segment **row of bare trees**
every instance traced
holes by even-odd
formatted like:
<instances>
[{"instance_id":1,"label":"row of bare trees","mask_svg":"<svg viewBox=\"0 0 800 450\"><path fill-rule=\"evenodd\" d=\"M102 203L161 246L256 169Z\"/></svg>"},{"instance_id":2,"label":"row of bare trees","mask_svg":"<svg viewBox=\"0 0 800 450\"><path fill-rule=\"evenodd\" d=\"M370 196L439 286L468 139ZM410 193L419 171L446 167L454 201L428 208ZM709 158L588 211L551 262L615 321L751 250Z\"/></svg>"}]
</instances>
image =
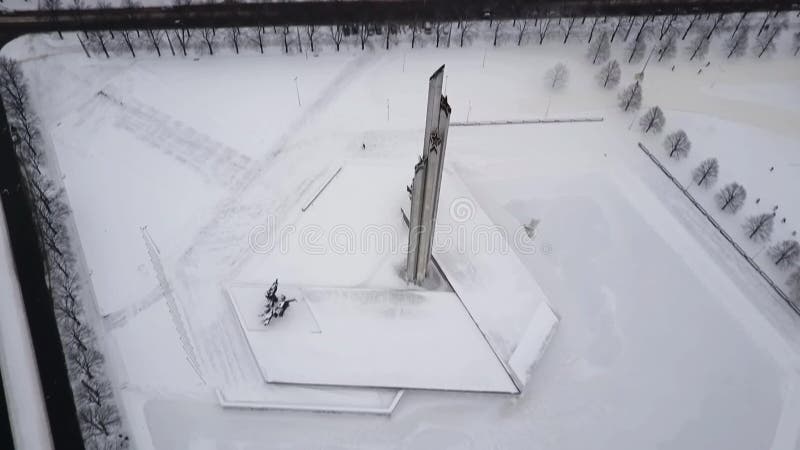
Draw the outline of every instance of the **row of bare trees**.
<instances>
[{"instance_id":1,"label":"row of bare trees","mask_svg":"<svg viewBox=\"0 0 800 450\"><path fill-rule=\"evenodd\" d=\"M328 44L338 52L349 37L353 45L363 50L379 45L387 50L399 44L401 34L411 34L410 43L412 48L419 46L421 35L428 32L425 27L415 24L404 26L392 24L355 24L351 25L335 25L322 27L313 25L301 26L212 28L161 30L150 29L113 31L103 30L78 33L77 37L88 58L94 55L109 57L116 54L128 54L135 58L138 51L146 50L156 53L159 57L166 54L187 56L191 53L214 54L221 48L226 48L237 54L246 49L256 49L261 53L265 53L265 48L272 45L282 48L284 53L311 51L318 51L321 45ZM436 23L431 28L432 40L436 47L451 47L456 41L462 47L471 40L474 23L470 22Z\"/></svg>"},{"instance_id":2,"label":"row of bare trees","mask_svg":"<svg viewBox=\"0 0 800 450\"><path fill-rule=\"evenodd\" d=\"M25 182L34 210L34 218L40 239L48 286L51 291L60 334L83 435L88 448L127 448L128 437L122 433L122 426L110 382L107 377L100 345L84 310L82 296L84 281L80 277L66 222L69 211L62 189L49 178L42 158L42 140L39 131L39 122L30 105L28 90L18 63L10 59L0 58L0 95L6 107L13 143L22 163Z\"/></svg>"},{"instance_id":3,"label":"row of bare trees","mask_svg":"<svg viewBox=\"0 0 800 450\"><path fill-rule=\"evenodd\" d=\"M783 270L796 269L787 281L791 288L790 293L795 301L800 301L800 285L797 285L800 268L796 266L800 258L800 244L794 239L786 239L780 241L768 248L767 255L776 266ZM777 204L771 212L757 213L746 218L742 227L747 238L758 243L766 243L771 240L777 214ZM715 201L720 210L734 215L743 205L747 197L747 192L743 186L735 181L724 186L715 196ZM709 178L704 175L709 170L715 180L719 168L714 158L704 161L693 171L693 179L701 186L711 186L703 182Z\"/></svg>"},{"instance_id":4,"label":"row of bare trees","mask_svg":"<svg viewBox=\"0 0 800 450\"><path fill-rule=\"evenodd\" d=\"M773 244L767 251L767 255L775 266L782 270L794 269L787 281L790 287L790 294L795 301L800 301L800 267L796 266L800 258L800 244L794 239L786 239ZM754 214L746 218L742 228L747 238L755 242L766 243L771 239L775 223L777 206L771 212ZM732 214L738 212L744 204L747 197L747 190L737 182L731 182L720 189L714 196L715 203L720 210ZM692 180L694 185L708 189L716 183L719 173L719 161L714 157L703 160L692 172ZM669 135L664 144L671 158L681 159L687 155L691 144L685 132L681 130Z\"/></svg>"},{"instance_id":5,"label":"row of bare trees","mask_svg":"<svg viewBox=\"0 0 800 450\"><path fill-rule=\"evenodd\" d=\"M557 40L565 45L570 39L589 43L588 56L594 65L608 61L612 44L616 41L625 44L625 50L620 59L630 63L640 62L650 52L659 62L677 56L679 46L683 46L690 61L704 58L715 35L723 38L727 58L743 56L749 48L758 58L775 50L777 37L788 28L789 12L770 12L759 14L739 13L680 16L636 16L585 18L540 18L482 22L469 21L418 23L403 25L391 23L377 23L323 26L296 26L155 30L97 31L80 33L78 37L88 56L90 52L106 56L128 53L135 58L137 50L149 50L161 55L165 53L188 56L190 52L213 54L223 47L237 53L244 49L258 49L262 54L266 45L280 46L285 53L319 50L323 44L339 50L344 42L362 49L382 47L388 49L406 39L411 48L419 47L423 38L437 47L464 46L482 32L488 32L494 46L506 41L521 45L531 38L541 45L547 40ZM800 31L793 36L792 53L800 54ZM51 9L49 5L58 0L47 0L41 8ZM751 44L752 34L756 40Z\"/></svg>"},{"instance_id":6,"label":"row of bare trees","mask_svg":"<svg viewBox=\"0 0 800 450\"><path fill-rule=\"evenodd\" d=\"M794 301L800 301L800 267L796 266L800 259L800 243L794 239L786 239L778 242L768 248L767 255L775 266L782 270L794 269L786 281L790 288L790 294ZM771 212L754 214L746 218L742 227L747 238L758 243L765 243L770 241L773 232L777 207ZM744 204L747 197L747 190L737 182L732 182L722 187L715 195L714 199L717 206L721 211L734 214L740 210ZM714 185L719 175L719 161L714 157L703 160L691 173L693 185L708 189ZM664 146L668 153L670 158L681 159L688 155L691 145L687 135L682 129L668 135L664 142Z\"/></svg>"},{"instance_id":7,"label":"row of bare trees","mask_svg":"<svg viewBox=\"0 0 800 450\"><path fill-rule=\"evenodd\" d=\"M651 51L659 62L677 56L679 43L686 40L692 30L694 35L684 49L690 61L703 58L707 55L713 36L720 36L725 38L724 44L727 58L743 56L750 47L756 56L760 57L775 50L776 39L788 26L788 13L769 12L763 14L763 19L753 20L755 16L747 13L685 16L668 16L620 17L615 19L599 18L594 19L587 40L589 47L587 57L594 64L599 64L609 60L611 45L619 35L621 41L628 42L625 49L624 58L628 63L637 63L643 59L652 40ZM796 55L800 52L800 32L796 32L793 36L791 52ZM750 41L751 34L755 34L755 41L751 46Z\"/></svg>"},{"instance_id":8,"label":"row of bare trees","mask_svg":"<svg viewBox=\"0 0 800 450\"><path fill-rule=\"evenodd\" d=\"M794 269L787 281L790 287L790 294L795 301L800 302L800 267L796 267L800 259L800 244L794 239L784 239L769 247L767 254L776 267L783 270ZM777 205L771 212L754 214L746 218L742 227L747 238L758 243L768 243L771 239L777 214ZM743 206L747 198L747 190L737 182L732 182L722 187L714 196L714 200L719 210L731 214L736 214ZM707 189L711 188L717 181L719 174L719 161L714 157L703 160L692 172L691 176L693 185ZM691 142L685 130L677 130L667 135L663 143L669 158L680 160L688 156L691 148ZM657 106L653 106L641 118L639 123L642 133L661 131L665 122L663 111ZM631 97L629 88L621 97L621 102Z\"/></svg>"},{"instance_id":9,"label":"row of bare trees","mask_svg":"<svg viewBox=\"0 0 800 450\"><path fill-rule=\"evenodd\" d=\"M769 247L766 254L776 266L783 270L793 269L787 280L791 298L800 304L800 268L797 263L800 259L800 244L794 239L784 239ZM772 236L776 215L777 205L772 212L755 214L747 217L743 225L744 232L748 239L760 243L769 242ZM747 196L747 191L740 183L732 182L721 188L714 198L718 208L722 211L734 214L743 206ZM698 186L708 189L716 183L719 173L719 161L714 157L703 160L692 172L692 181ZM676 130L666 136L663 145L669 157L678 160L688 157L691 147L691 142L684 130ZM642 106L642 84L637 80L618 94L618 105L623 112L636 111ZM663 129L666 119L662 109L653 105L639 120L640 131L645 134L651 132L658 133ZM612 89L618 84L621 74L620 66L616 60L612 60L602 67L596 78L601 87ZM594 64L598 54L608 50L601 50L608 44L597 44L597 42L606 42L604 37L596 40L594 45L590 45L589 57ZM548 74L549 80L554 78Z\"/></svg>"}]
</instances>

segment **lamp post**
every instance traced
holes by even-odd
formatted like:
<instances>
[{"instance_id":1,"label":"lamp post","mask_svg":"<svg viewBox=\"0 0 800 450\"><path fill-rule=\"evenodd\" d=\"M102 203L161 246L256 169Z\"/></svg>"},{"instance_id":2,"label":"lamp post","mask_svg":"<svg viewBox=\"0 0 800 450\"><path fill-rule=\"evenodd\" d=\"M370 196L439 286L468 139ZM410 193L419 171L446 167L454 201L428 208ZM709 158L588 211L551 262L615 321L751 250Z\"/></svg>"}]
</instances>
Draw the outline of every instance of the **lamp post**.
<instances>
[{"instance_id":1,"label":"lamp post","mask_svg":"<svg viewBox=\"0 0 800 450\"><path fill-rule=\"evenodd\" d=\"M296 76L295 75L294 79L296 90L297 100L299 108L301 105L301 101L299 91L298 81L298 77Z\"/></svg>"},{"instance_id":2,"label":"lamp post","mask_svg":"<svg viewBox=\"0 0 800 450\"><path fill-rule=\"evenodd\" d=\"M636 79L640 81L640 82L643 81L644 75L645 70L656 48L655 44L649 54L644 65L643 66L642 71L635 75Z\"/></svg>"}]
</instances>

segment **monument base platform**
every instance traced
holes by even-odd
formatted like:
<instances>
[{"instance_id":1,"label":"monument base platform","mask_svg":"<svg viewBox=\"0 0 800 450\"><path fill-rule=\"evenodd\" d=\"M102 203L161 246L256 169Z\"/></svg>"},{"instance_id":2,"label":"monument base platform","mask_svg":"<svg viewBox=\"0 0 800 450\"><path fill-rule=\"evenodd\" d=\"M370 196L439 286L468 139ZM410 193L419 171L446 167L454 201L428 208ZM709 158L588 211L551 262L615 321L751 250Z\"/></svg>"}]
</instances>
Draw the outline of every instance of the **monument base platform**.
<instances>
[{"instance_id":1,"label":"monument base platform","mask_svg":"<svg viewBox=\"0 0 800 450\"><path fill-rule=\"evenodd\" d=\"M261 324L258 316L264 303L264 293L270 284L241 283L228 286L228 293L251 350L266 382L312 385L423 389L499 393L519 393L511 377L455 294L435 291L334 288L313 288L282 285L279 292L296 299L284 317L276 319L268 326Z\"/></svg>"}]
</instances>

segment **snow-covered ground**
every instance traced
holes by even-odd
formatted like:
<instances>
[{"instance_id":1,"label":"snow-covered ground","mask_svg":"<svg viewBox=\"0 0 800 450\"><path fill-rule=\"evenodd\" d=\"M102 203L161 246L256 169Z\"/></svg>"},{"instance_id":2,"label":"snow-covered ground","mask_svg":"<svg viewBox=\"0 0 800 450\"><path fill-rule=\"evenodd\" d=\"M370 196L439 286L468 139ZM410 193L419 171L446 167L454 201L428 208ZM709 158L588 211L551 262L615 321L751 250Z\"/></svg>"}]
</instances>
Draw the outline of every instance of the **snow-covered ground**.
<instances>
[{"instance_id":1,"label":"snow-covered ground","mask_svg":"<svg viewBox=\"0 0 800 450\"><path fill-rule=\"evenodd\" d=\"M162 449L246 448L452 448L797 449L800 432L800 322L636 146L640 139L659 153L663 136L644 138L616 107L616 92L598 89L582 42L493 46L481 39L464 48L434 49L426 35L425 48L359 51L282 55L279 48L236 56L223 51L213 57L86 59L76 42L43 37L19 39L5 51L21 57L46 134L59 161L109 339L119 354L123 404L136 447ZM442 63L446 64L446 92L456 121L602 116L604 122L450 128L447 159L491 220L511 235L533 219L539 220L532 251L513 250L541 288L561 323L520 396L407 390L390 417L221 409L216 389L239 393L267 389L222 286L237 280L383 289L401 287L402 254L379 255L372 249L356 262L324 242L318 255L297 244L298 230L317 224L324 233L337 224L384 225L402 230L400 212L383 206L367 175L347 214L356 214L363 201L372 217L338 218L326 190L306 213L300 211L340 166L405 166L408 184L420 148L427 78ZM686 178L698 161L714 154L721 160L720 184L737 179L749 189L747 207L724 225L734 231L760 196L765 208L777 202L788 223L776 226L776 236L785 236L800 223L795 197L800 181L790 170L800 147L799 113L793 101L800 78L800 63L785 47L758 62L752 55L717 67L719 49L712 49L709 68L682 55L669 63L650 62L643 84L645 108L659 103L667 114L667 130L684 127L694 144L688 160L667 163L676 176ZM263 230L291 230L289 252L265 254L254 239ZM553 94L544 86L544 72L562 60L572 75L566 88ZM299 399L340 394L311 388L296 392ZM623 85L630 83L640 64L623 64ZM502 310L504 299L490 298Z\"/></svg>"}]
</instances>

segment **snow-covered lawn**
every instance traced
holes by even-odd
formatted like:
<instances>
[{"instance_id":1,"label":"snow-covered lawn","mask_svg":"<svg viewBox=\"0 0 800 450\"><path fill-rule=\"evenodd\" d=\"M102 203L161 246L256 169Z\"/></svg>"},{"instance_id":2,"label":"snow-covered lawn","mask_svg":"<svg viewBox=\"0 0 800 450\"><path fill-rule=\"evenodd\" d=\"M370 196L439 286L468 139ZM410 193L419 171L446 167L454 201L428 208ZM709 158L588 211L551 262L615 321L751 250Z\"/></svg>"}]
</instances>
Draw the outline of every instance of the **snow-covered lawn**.
<instances>
[{"instance_id":1,"label":"snow-covered lawn","mask_svg":"<svg viewBox=\"0 0 800 450\"><path fill-rule=\"evenodd\" d=\"M642 137L616 107L616 92L597 89L594 68L585 59L585 43L492 47L481 40L464 49L402 48L314 56L269 54L191 58L85 59L79 47L42 37L14 42L9 51L50 55L23 63L44 128L60 164L101 310L128 378L121 387L136 446L155 449L236 448L642 448L707 449L796 448L800 434L799 321L752 272L635 145ZM216 389L262 398L263 378L222 287L235 279L385 289L401 287L402 255L355 260L331 254L261 254L253 250L253 232L266 223L276 227L318 225L325 231L339 223L331 199L352 193L352 204L342 210L363 227L376 219L402 226L394 198L383 205L379 178L336 179L305 214L301 210L338 168L354 165L404 167L396 192L402 196L420 150L427 76L444 62L447 92L456 121L603 116L604 122L450 128L447 159L489 218L511 235L533 219L539 220L532 251L517 255L560 318L559 328L520 396L408 391L390 417L222 409L217 403ZM650 63L643 83L645 108L660 103L667 114L667 130L683 127L695 144L689 158L669 166L685 180L698 161L714 154L721 160L720 184L738 179L749 189L748 206L728 224L737 227L758 196L764 209L778 203L788 222L775 228L781 238L800 222L793 196L800 184L788 167L800 144L798 109L763 94L773 86L796 94L800 63L784 53L755 63L751 56L717 71L715 64L698 76L699 63ZM572 70L567 88L554 94L544 88L543 73L560 60ZM165 305L160 278L166 279L191 345L181 347L181 328ZM508 333L525 334L523 319L486 340L500 343ZM342 394L311 388L292 391L298 398ZM759 83L756 89L726 93L743 80ZM642 65L623 65L623 86ZM194 352L202 378L187 364L186 350ZM644 141L660 152L663 135ZM147 233L159 252L147 252ZM503 298L487 298L502 312Z\"/></svg>"}]
</instances>

